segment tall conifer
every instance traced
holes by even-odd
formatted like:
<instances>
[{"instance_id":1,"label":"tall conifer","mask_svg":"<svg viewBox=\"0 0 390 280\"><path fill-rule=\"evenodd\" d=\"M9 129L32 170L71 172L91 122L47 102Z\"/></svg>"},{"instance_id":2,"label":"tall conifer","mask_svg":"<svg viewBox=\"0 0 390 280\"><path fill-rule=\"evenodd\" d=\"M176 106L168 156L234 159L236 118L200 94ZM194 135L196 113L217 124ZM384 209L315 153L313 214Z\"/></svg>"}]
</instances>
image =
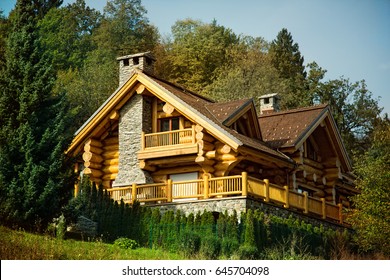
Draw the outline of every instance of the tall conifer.
<instances>
[{"instance_id":1,"label":"tall conifer","mask_svg":"<svg viewBox=\"0 0 390 280\"><path fill-rule=\"evenodd\" d=\"M67 142L66 132L67 120L67 107L66 100L60 96L53 96L51 90L56 77L50 67L50 61L46 59L37 35L37 23L51 7L59 6L62 1L46 0L18 0L14 12L10 18L11 29L7 41L7 45L5 54L6 64L0 76L1 93L0 102L0 217L3 222L25 228L30 229L43 226L59 213L60 208L66 199L65 190L66 182L70 182L67 178L63 155Z\"/></svg>"}]
</instances>

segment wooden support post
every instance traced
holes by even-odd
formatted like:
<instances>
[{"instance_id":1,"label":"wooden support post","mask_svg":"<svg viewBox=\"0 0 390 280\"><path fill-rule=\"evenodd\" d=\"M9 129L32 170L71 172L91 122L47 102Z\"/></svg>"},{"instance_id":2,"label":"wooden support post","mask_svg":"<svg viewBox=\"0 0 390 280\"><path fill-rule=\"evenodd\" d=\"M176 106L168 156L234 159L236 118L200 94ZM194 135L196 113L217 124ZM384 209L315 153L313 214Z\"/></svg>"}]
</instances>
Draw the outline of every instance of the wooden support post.
<instances>
[{"instance_id":1,"label":"wooden support post","mask_svg":"<svg viewBox=\"0 0 390 280\"><path fill-rule=\"evenodd\" d=\"M209 197L209 176L208 174L204 174L203 176L204 184L204 199L210 198Z\"/></svg>"},{"instance_id":2,"label":"wooden support post","mask_svg":"<svg viewBox=\"0 0 390 280\"><path fill-rule=\"evenodd\" d=\"M284 186L285 192L285 202L284 206L285 208L289 208L290 207L289 204L289 188L288 186Z\"/></svg>"},{"instance_id":3,"label":"wooden support post","mask_svg":"<svg viewBox=\"0 0 390 280\"><path fill-rule=\"evenodd\" d=\"M172 181L173 180L169 179L167 181L167 202L172 202Z\"/></svg>"},{"instance_id":4,"label":"wooden support post","mask_svg":"<svg viewBox=\"0 0 390 280\"><path fill-rule=\"evenodd\" d=\"M134 204L137 199L137 186L134 182L132 185L132 204Z\"/></svg>"},{"instance_id":5,"label":"wooden support post","mask_svg":"<svg viewBox=\"0 0 390 280\"><path fill-rule=\"evenodd\" d=\"M247 172L242 172L242 196L247 196L248 194L248 176Z\"/></svg>"},{"instance_id":6,"label":"wooden support post","mask_svg":"<svg viewBox=\"0 0 390 280\"><path fill-rule=\"evenodd\" d=\"M269 181L268 179L264 179L265 187L265 197L264 201L267 202L271 201L270 200L269 195Z\"/></svg>"},{"instance_id":7,"label":"wooden support post","mask_svg":"<svg viewBox=\"0 0 390 280\"><path fill-rule=\"evenodd\" d=\"M145 134L143 130L141 133L141 149L142 151L145 150Z\"/></svg>"},{"instance_id":8,"label":"wooden support post","mask_svg":"<svg viewBox=\"0 0 390 280\"><path fill-rule=\"evenodd\" d=\"M322 218L325 219L326 219L326 200L325 198L321 198L322 204Z\"/></svg>"},{"instance_id":9,"label":"wooden support post","mask_svg":"<svg viewBox=\"0 0 390 280\"><path fill-rule=\"evenodd\" d=\"M339 223L342 224L343 224L343 218L342 207L342 203L338 203L339 211Z\"/></svg>"},{"instance_id":10,"label":"wooden support post","mask_svg":"<svg viewBox=\"0 0 390 280\"><path fill-rule=\"evenodd\" d=\"M304 213L307 214L309 213L308 208L308 192L304 191L303 193L304 197Z\"/></svg>"}]
</instances>

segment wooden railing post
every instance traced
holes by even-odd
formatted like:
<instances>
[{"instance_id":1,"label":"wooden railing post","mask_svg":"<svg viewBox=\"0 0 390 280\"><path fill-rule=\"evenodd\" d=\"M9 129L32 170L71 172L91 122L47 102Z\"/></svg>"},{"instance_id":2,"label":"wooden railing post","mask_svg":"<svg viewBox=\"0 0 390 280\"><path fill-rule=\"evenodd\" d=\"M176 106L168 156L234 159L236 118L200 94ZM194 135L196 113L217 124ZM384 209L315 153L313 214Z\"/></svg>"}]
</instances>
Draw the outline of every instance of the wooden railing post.
<instances>
[{"instance_id":1,"label":"wooden railing post","mask_svg":"<svg viewBox=\"0 0 390 280\"><path fill-rule=\"evenodd\" d=\"M204 199L210 198L209 197L209 176L208 174L204 174L203 177L204 183L203 181L204 187Z\"/></svg>"},{"instance_id":2,"label":"wooden railing post","mask_svg":"<svg viewBox=\"0 0 390 280\"><path fill-rule=\"evenodd\" d=\"M285 203L284 207L287 208L289 208L290 207L289 202L289 188L288 186L284 186L285 192Z\"/></svg>"},{"instance_id":3,"label":"wooden railing post","mask_svg":"<svg viewBox=\"0 0 390 280\"><path fill-rule=\"evenodd\" d=\"M326 219L326 202L325 198L321 198L322 204L322 219Z\"/></svg>"},{"instance_id":4,"label":"wooden railing post","mask_svg":"<svg viewBox=\"0 0 390 280\"><path fill-rule=\"evenodd\" d=\"M269 181L268 179L264 179L265 187L265 197L264 201L267 202L271 201L270 200L269 195Z\"/></svg>"},{"instance_id":5,"label":"wooden railing post","mask_svg":"<svg viewBox=\"0 0 390 280\"><path fill-rule=\"evenodd\" d=\"M167 202L172 202L172 181L173 180L169 179L167 181Z\"/></svg>"},{"instance_id":6,"label":"wooden railing post","mask_svg":"<svg viewBox=\"0 0 390 280\"><path fill-rule=\"evenodd\" d=\"M308 208L308 192L304 191L303 193L304 197L304 213L307 214L309 213Z\"/></svg>"},{"instance_id":7,"label":"wooden railing post","mask_svg":"<svg viewBox=\"0 0 390 280\"><path fill-rule=\"evenodd\" d=\"M134 204L137 199L137 186L134 182L132 185L132 204Z\"/></svg>"},{"instance_id":8,"label":"wooden railing post","mask_svg":"<svg viewBox=\"0 0 390 280\"><path fill-rule=\"evenodd\" d=\"M343 215L342 210L342 203L338 203L339 211L339 220L340 224L343 224L343 216L342 213Z\"/></svg>"},{"instance_id":9,"label":"wooden railing post","mask_svg":"<svg viewBox=\"0 0 390 280\"><path fill-rule=\"evenodd\" d=\"M248 194L248 176L247 172L242 172L242 196L247 196Z\"/></svg>"}]
</instances>

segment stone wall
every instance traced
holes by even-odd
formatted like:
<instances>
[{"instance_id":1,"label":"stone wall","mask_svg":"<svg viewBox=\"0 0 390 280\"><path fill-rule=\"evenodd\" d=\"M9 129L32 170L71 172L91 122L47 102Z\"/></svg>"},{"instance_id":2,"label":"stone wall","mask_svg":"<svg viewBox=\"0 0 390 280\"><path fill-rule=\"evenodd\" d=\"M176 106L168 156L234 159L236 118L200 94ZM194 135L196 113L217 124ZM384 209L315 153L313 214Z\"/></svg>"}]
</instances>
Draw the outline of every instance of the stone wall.
<instances>
[{"instance_id":1,"label":"stone wall","mask_svg":"<svg viewBox=\"0 0 390 280\"><path fill-rule=\"evenodd\" d=\"M119 130L119 169L118 174L113 184L113 187L127 186L133 183L141 184L152 183L153 180L149 173L140 169L137 154L141 148L141 132L150 133L151 129L152 117L151 101L150 97L136 94L120 109Z\"/></svg>"}]
</instances>

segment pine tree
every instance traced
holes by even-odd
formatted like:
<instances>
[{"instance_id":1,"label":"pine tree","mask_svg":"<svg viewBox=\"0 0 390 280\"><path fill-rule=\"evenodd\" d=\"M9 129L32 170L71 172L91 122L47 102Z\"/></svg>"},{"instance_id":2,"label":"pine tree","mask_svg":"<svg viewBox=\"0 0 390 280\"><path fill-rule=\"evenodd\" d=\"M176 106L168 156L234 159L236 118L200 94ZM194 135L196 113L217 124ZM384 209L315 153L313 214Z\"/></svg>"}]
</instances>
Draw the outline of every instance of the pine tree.
<instances>
[{"instance_id":1,"label":"pine tree","mask_svg":"<svg viewBox=\"0 0 390 280\"><path fill-rule=\"evenodd\" d=\"M11 30L7 39L7 46L5 54L6 63L0 75L0 188L1 195L0 206L0 218L6 223L29 229L39 229L60 213L61 206L69 199L66 188L71 186L72 182L69 178L69 172L66 168L64 152L70 138L66 136L67 118L67 102L63 96L53 96L51 91L55 78L50 66L50 61L46 59L41 49L36 26L38 20L52 7L60 5L62 1L35 1L19 0L10 21Z\"/></svg>"},{"instance_id":2,"label":"pine tree","mask_svg":"<svg viewBox=\"0 0 390 280\"><path fill-rule=\"evenodd\" d=\"M276 39L272 41L269 52L271 56L272 63L278 71L281 78L286 80L288 84L288 92L283 93L283 97L282 101L285 108L292 108L309 105L312 103L311 97L308 93L305 79L307 75L304 64L304 59L299 50L299 45L293 41L291 33L284 27L278 34Z\"/></svg>"}]
</instances>

